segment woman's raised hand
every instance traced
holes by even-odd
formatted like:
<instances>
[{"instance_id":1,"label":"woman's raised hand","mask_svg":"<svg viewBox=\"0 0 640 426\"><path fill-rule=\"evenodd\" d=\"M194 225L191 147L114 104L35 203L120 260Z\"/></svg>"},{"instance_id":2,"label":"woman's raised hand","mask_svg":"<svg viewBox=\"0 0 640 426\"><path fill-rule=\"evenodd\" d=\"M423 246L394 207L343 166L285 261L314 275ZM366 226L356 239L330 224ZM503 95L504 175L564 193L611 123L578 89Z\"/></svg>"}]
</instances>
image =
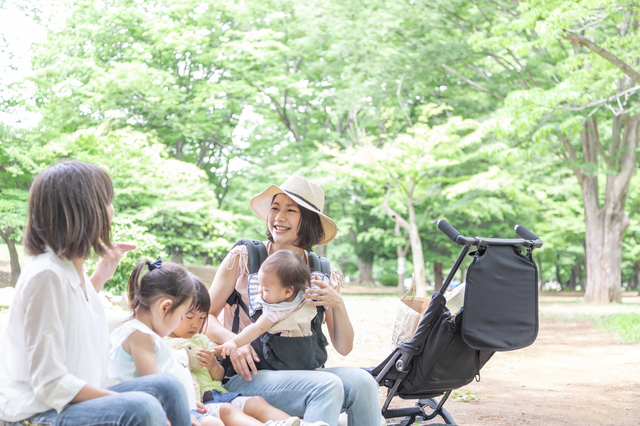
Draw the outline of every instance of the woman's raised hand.
<instances>
[{"instance_id":1,"label":"woman's raised hand","mask_svg":"<svg viewBox=\"0 0 640 426\"><path fill-rule=\"evenodd\" d=\"M314 306L324 306L330 308L338 308L343 306L344 302L342 296L328 284L321 280L315 279L311 279L311 284L320 288L307 288L303 297L308 300L306 302ZM313 277L318 277L314 273Z\"/></svg>"},{"instance_id":2,"label":"woman's raised hand","mask_svg":"<svg viewBox=\"0 0 640 426\"><path fill-rule=\"evenodd\" d=\"M111 249L106 247L106 253L99 258L94 272L90 278L93 285L97 292L99 292L107 281L112 277L115 272L121 257L128 251L135 249L135 245L128 243L114 242Z\"/></svg>"}]
</instances>

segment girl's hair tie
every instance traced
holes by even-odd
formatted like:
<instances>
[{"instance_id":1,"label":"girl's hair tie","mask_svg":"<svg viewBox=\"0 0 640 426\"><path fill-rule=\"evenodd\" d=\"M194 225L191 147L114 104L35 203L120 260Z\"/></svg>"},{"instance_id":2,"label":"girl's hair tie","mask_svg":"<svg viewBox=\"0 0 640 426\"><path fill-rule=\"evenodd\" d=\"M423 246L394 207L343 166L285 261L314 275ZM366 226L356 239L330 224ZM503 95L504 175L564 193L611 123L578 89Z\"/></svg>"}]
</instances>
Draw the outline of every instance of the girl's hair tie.
<instances>
[{"instance_id":1,"label":"girl's hair tie","mask_svg":"<svg viewBox=\"0 0 640 426\"><path fill-rule=\"evenodd\" d=\"M162 264L161 256L160 256L153 262L149 261L148 264L148 270L151 271L155 269L160 269Z\"/></svg>"}]
</instances>

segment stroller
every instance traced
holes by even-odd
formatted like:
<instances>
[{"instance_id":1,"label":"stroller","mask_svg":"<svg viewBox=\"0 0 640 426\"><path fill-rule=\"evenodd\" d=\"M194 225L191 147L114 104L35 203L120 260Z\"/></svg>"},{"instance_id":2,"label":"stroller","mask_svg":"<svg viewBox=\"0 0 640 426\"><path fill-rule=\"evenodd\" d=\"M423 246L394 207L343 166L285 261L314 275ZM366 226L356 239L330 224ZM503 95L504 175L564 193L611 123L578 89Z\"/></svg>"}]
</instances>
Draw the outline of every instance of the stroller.
<instances>
[{"instance_id":1,"label":"stroller","mask_svg":"<svg viewBox=\"0 0 640 426\"><path fill-rule=\"evenodd\" d=\"M379 365L368 370L380 385L388 388L387 398L382 408L382 414L387 419L401 418L400 423L388 423L389 426L407 426L432 420L439 416L448 425L457 425L443 405L454 390L480 378L480 370L496 351L509 351L527 347L536 340L538 329L538 281L536 265L532 257L532 249L542 247L542 241L522 226L516 226L515 231L522 239L471 238L463 236L446 221L440 220L437 227L454 242L463 247L440 291L434 293L412 339L400 345ZM457 313L448 311L444 294L472 245L477 249L468 254L474 258L468 269L463 307ZM390 409L389 404L395 396L405 399L419 399L413 407Z\"/></svg>"}]
</instances>

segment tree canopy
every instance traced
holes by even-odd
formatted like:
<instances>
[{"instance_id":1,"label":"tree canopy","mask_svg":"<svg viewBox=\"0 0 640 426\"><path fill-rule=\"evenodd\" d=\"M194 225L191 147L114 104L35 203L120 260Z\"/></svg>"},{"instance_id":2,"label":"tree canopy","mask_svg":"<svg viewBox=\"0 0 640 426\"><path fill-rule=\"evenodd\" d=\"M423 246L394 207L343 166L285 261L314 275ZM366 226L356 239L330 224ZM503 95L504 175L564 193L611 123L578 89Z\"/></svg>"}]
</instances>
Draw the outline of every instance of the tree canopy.
<instances>
[{"instance_id":1,"label":"tree canopy","mask_svg":"<svg viewBox=\"0 0 640 426\"><path fill-rule=\"evenodd\" d=\"M635 249L637 235L636 154L640 137L638 2L535 0L512 2L485 0L437 2L398 0L383 2L328 0L301 2L282 0L227 2L212 0L80 0L58 3L49 15L30 2L23 5L47 30L46 38L33 47L33 74L2 86L3 110L15 115L39 113L40 121L28 129L9 122L0 129L1 186L0 227L4 241L20 241L29 182L39 170L59 158L71 156L100 164L112 174L117 192L115 204L124 222L148 231L157 245L180 261L217 264L236 238L264 236L264 227L247 206L249 197L297 172L321 184L326 193L325 213L336 219L341 231L334 243L319 249L349 276L363 283L396 276L401 248L410 242L409 269L422 289L426 281L438 285L455 255L455 247L434 227L438 218L445 218L466 234L510 238L514 224L526 225L546 242L537 255L542 281L553 281L563 288L586 290L587 301L619 301L622 284L637 286L640 263Z\"/></svg>"}]
</instances>

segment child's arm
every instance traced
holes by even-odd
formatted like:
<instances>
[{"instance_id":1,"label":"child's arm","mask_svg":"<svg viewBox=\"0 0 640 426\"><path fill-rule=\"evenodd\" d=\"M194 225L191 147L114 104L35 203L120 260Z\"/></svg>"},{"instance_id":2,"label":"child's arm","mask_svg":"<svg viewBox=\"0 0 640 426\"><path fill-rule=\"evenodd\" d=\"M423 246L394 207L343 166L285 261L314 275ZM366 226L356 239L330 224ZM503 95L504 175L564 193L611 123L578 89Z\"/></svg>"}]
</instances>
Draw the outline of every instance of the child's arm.
<instances>
[{"instance_id":1,"label":"child's arm","mask_svg":"<svg viewBox=\"0 0 640 426\"><path fill-rule=\"evenodd\" d=\"M135 330L123 343L124 350L132 356L137 372L140 377L158 372L155 358L153 337L151 335Z\"/></svg>"},{"instance_id":2,"label":"child's arm","mask_svg":"<svg viewBox=\"0 0 640 426\"><path fill-rule=\"evenodd\" d=\"M221 345L213 348L217 350L221 350L221 356L224 357L232 355L238 347L240 347L249 344L267 331L273 326L274 322L270 320L263 314L256 322L243 329L237 336Z\"/></svg>"}]
</instances>

